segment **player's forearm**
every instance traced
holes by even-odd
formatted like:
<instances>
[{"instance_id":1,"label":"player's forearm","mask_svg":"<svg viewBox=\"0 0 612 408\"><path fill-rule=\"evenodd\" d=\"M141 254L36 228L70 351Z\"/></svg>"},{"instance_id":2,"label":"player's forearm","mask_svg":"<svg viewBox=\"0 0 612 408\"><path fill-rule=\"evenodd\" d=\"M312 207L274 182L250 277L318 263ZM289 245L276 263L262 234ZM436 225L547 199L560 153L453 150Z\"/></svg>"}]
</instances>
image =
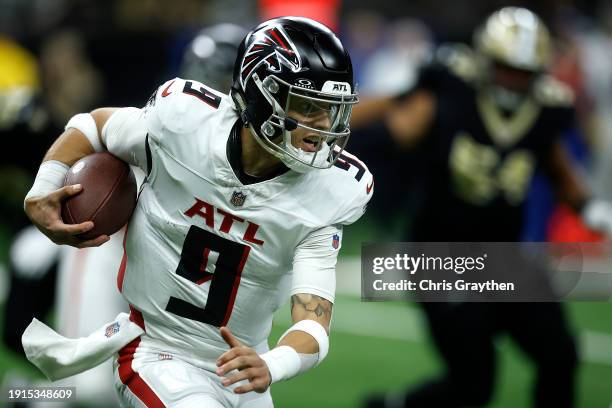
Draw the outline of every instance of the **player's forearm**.
<instances>
[{"instance_id":1,"label":"player's forearm","mask_svg":"<svg viewBox=\"0 0 612 408\"><path fill-rule=\"evenodd\" d=\"M332 308L332 303L324 298L310 294L297 294L292 297L292 317L295 323L281 337L276 347L261 356L267 365L273 382L287 379L304 372L316 366L326 357L329 347L328 334Z\"/></svg>"},{"instance_id":2,"label":"player's forearm","mask_svg":"<svg viewBox=\"0 0 612 408\"><path fill-rule=\"evenodd\" d=\"M48 150L42 161L56 160L61 162L70 166L83 157L98 151L105 150L100 135L103 127L116 108L101 108L88 113L76 115L68 122L65 132L60 135Z\"/></svg>"},{"instance_id":3,"label":"player's forearm","mask_svg":"<svg viewBox=\"0 0 612 408\"><path fill-rule=\"evenodd\" d=\"M90 154L94 153L94 148L85 135L80 131L73 128L69 128L54 142L47 152L42 161L56 160L70 166L80 159Z\"/></svg>"},{"instance_id":4,"label":"player's forearm","mask_svg":"<svg viewBox=\"0 0 612 408\"><path fill-rule=\"evenodd\" d=\"M291 296L291 314L293 322L296 323L302 320L314 320L321 324L328 333L332 315L333 304L328 300L316 295L303 293L299 293Z\"/></svg>"},{"instance_id":5,"label":"player's forearm","mask_svg":"<svg viewBox=\"0 0 612 408\"><path fill-rule=\"evenodd\" d=\"M54 142L45 155L32 187L24 199L24 208L27 207L28 200L45 196L61 188L64 182L65 176L70 166L82 158L97 151L105 150L101 142L98 129L99 124L92 114L86 113L73 116L68 122L65 130ZM105 123L100 120L100 127Z\"/></svg>"},{"instance_id":6,"label":"player's forearm","mask_svg":"<svg viewBox=\"0 0 612 408\"><path fill-rule=\"evenodd\" d=\"M588 194L586 189L583 184L576 180L569 180L564 183L562 188L558 190L560 200L566 203L576 211L581 212L584 207L590 200L590 194Z\"/></svg>"},{"instance_id":7,"label":"player's forearm","mask_svg":"<svg viewBox=\"0 0 612 408\"><path fill-rule=\"evenodd\" d=\"M586 184L581 176L569 159L565 150L561 144L557 143L552 149L548 165L548 169L557 193L559 199L572 207L576 212L580 214L583 222L591 229L610 235L612 234L612 203L592 196L588 190Z\"/></svg>"},{"instance_id":8,"label":"player's forearm","mask_svg":"<svg viewBox=\"0 0 612 408\"><path fill-rule=\"evenodd\" d=\"M91 114L79 114L70 119L66 127L66 131L54 142L44 157L33 184L24 199L24 211L36 227L54 242L61 245L66 244L81 248L100 245L109 240L109 236L101 235L94 239L83 240L81 234L90 231L94 226L90 220L79 224L64 224L61 214L62 203L70 197L79 194L83 187L79 185L63 186L70 167L80 159L94 152L103 150L99 137L96 123Z\"/></svg>"},{"instance_id":9,"label":"player's forearm","mask_svg":"<svg viewBox=\"0 0 612 408\"><path fill-rule=\"evenodd\" d=\"M555 180L555 189L559 200L565 203L577 212L581 212L584 207L591 197L585 185L577 174L569 173L564 173L552 179Z\"/></svg>"},{"instance_id":10,"label":"player's forearm","mask_svg":"<svg viewBox=\"0 0 612 408\"><path fill-rule=\"evenodd\" d=\"M83 157L94 152L94 149L85 136L79 131L70 127L54 142L45 155L32 186L24 199L24 208L31 219L32 217L28 210L28 204L33 199L46 196L51 193L62 188L67 173L70 167L77 161Z\"/></svg>"},{"instance_id":11,"label":"player's forearm","mask_svg":"<svg viewBox=\"0 0 612 408\"><path fill-rule=\"evenodd\" d=\"M320 324L329 335L329 327L331 319L333 306L331 302L319 296L305 293L292 296L291 301L291 309L292 319L294 323L304 320L312 320ZM291 331L279 341L278 346L285 345L291 346L299 353L307 353L311 354L319 352L319 346L316 340L310 335L302 331Z\"/></svg>"},{"instance_id":12,"label":"player's forearm","mask_svg":"<svg viewBox=\"0 0 612 408\"><path fill-rule=\"evenodd\" d=\"M585 184L575 168L570 161L564 148L560 143L556 143L553 147L547 164L548 170L559 200L567 204L579 213L589 200L590 196Z\"/></svg>"}]
</instances>

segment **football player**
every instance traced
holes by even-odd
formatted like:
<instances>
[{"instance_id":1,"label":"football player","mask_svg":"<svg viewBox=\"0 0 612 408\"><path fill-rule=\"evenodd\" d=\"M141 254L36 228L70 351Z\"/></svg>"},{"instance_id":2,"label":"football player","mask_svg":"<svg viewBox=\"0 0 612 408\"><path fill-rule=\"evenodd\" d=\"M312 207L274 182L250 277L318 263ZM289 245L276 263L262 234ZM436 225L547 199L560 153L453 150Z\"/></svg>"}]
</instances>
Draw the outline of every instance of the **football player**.
<instances>
[{"instance_id":1,"label":"football player","mask_svg":"<svg viewBox=\"0 0 612 408\"><path fill-rule=\"evenodd\" d=\"M5 308L4 339L7 346L22 354L21 335L33 317L42 319L55 307L55 326L61 334L71 337L85 336L102 324L111 320L120 312L129 310L125 301L117 289L113 273L118 270L123 254L122 245L125 229L110 237L109 243L100 247L79 249L68 246L57 246L31 225L18 233L10 250L11 287ZM194 79L224 91L230 89L233 70L239 43L246 33L241 27L231 24L219 24L202 29L190 43L182 58L180 69L181 77ZM110 359L96 367L62 381L59 385L76 387L77 393L73 404L91 407L116 407L116 401L108 397L114 390L113 378L107 374L113 368ZM143 179L143 173L138 167L133 167L139 187ZM43 149L38 158L32 159L39 162Z\"/></svg>"},{"instance_id":2,"label":"football player","mask_svg":"<svg viewBox=\"0 0 612 408\"><path fill-rule=\"evenodd\" d=\"M400 98L371 101L357 109L353 118L362 123L382 116L396 143L404 147L419 145L428 158L424 176L428 178L426 196L422 211L416 215L412 241L492 241L511 242L520 240L525 199L534 171L539 167L548 173L561 199L583 214L585 220L593 227L611 231L609 204L590 199L564 152L559 136L573 125L574 115L571 91L545 73L552 54L549 32L539 17L527 9L508 7L493 13L475 35L475 48L461 45L439 47L431 63L425 66L415 87ZM575 346L559 303L496 303L423 303L435 343L447 366L443 376L394 401L371 401L370 407L395 406L425 407L440 406L481 406L487 404L492 395L496 371L495 335L501 331L508 332L537 366L537 375L534 400L536 406L571 406L574 400Z\"/></svg>"},{"instance_id":3,"label":"football player","mask_svg":"<svg viewBox=\"0 0 612 408\"><path fill-rule=\"evenodd\" d=\"M361 161L343 150L350 134L348 126L352 106L357 102L350 57L336 36L327 27L306 18L282 17L264 22L246 35L239 48L230 95L220 93L196 81L176 78L161 85L144 108L104 108L72 118L72 127L62 134L48 152L25 202L27 216L54 242L81 247L101 245L109 239L105 235L82 243L75 235L91 229L92 222L66 226L60 218L61 200L79 193L81 186L59 187L69 166L83 156L103 149L146 171L147 177L126 234L124 259L118 274L118 285L131 310L130 318L118 321L80 341L63 339L35 322L24 332L24 346L29 358L53 379L96 364L111 347L119 353L114 365L118 395L124 406L272 406L269 385L313 368L325 358L329 345L328 335L335 289L334 271L344 226L360 218L372 193L372 176ZM273 314L290 296L294 323L271 351L267 344ZM59 349L67 358L53 360Z\"/></svg>"}]
</instances>

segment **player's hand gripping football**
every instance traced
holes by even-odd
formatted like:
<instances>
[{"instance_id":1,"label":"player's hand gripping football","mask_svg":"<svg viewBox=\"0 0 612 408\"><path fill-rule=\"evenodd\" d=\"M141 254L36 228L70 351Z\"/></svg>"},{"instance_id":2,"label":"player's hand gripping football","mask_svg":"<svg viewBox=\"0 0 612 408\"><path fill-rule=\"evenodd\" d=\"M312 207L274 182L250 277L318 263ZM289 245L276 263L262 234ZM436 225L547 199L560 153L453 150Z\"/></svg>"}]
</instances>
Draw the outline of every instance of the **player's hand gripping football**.
<instances>
[{"instance_id":1,"label":"player's hand gripping football","mask_svg":"<svg viewBox=\"0 0 612 408\"><path fill-rule=\"evenodd\" d=\"M36 227L55 243L59 245L70 245L79 248L99 246L111 239L105 235L101 235L94 239L84 241L77 236L92 229L94 225L90 220L79 224L65 224L61 217L61 207L64 200L72 196L79 194L82 190L81 185L72 185L70 186L65 186L45 196L28 198L25 202L25 211L27 215Z\"/></svg>"},{"instance_id":2,"label":"player's hand gripping football","mask_svg":"<svg viewBox=\"0 0 612 408\"><path fill-rule=\"evenodd\" d=\"M252 348L245 346L236 339L227 327L221 327L220 332L226 343L230 346L230 350L221 355L217 361L217 368L216 373L222 377L222 384L226 387L237 382L248 379L249 383L235 388L234 392L238 394L243 394L252 391L260 393L264 393L271 383L271 376L267 365ZM223 377L228 373L236 369L240 372L228 377Z\"/></svg>"}]
</instances>

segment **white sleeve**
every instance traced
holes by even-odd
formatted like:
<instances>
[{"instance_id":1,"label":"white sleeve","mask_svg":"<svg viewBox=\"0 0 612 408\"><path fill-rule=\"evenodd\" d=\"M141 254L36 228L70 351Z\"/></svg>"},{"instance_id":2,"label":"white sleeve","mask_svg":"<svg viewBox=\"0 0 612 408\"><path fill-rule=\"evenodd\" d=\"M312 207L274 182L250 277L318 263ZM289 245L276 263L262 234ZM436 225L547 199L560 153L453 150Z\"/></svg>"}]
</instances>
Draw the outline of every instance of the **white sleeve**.
<instances>
[{"instance_id":1,"label":"white sleeve","mask_svg":"<svg viewBox=\"0 0 612 408\"><path fill-rule=\"evenodd\" d=\"M107 121L102 130L102 140L108 151L121 159L146 171L147 170L146 147L146 142L147 130L143 110L135 107L121 108L114 112Z\"/></svg>"},{"instance_id":2,"label":"white sleeve","mask_svg":"<svg viewBox=\"0 0 612 408\"><path fill-rule=\"evenodd\" d=\"M337 261L337 256L341 246L342 232L342 226L329 226L313 231L297 246L293 262L293 279L290 294L292 296L299 293L305 293L317 295L333 303L335 296L336 279L335 274L335 269Z\"/></svg>"}]
</instances>

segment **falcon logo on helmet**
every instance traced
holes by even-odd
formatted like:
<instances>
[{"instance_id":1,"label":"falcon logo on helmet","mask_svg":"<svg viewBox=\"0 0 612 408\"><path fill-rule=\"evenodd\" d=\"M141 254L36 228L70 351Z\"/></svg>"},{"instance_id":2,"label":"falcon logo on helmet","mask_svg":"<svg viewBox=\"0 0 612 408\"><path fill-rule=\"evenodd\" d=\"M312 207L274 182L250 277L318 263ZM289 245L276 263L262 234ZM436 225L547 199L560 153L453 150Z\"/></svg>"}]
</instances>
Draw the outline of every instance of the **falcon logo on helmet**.
<instances>
[{"instance_id":1,"label":"falcon logo on helmet","mask_svg":"<svg viewBox=\"0 0 612 408\"><path fill-rule=\"evenodd\" d=\"M254 33L255 39L246 51L241 64L240 73L241 86L245 89L245 84L248 78L260 65L265 63L270 72L278 73L282 71L282 66L285 66L295 73L302 71L302 64L300 54L281 26L271 26Z\"/></svg>"},{"instance_id":2,"label":"falcon logo on helmet","mask_svg":"<svg viewBox=\"0 0 612 408\"><path fill-rule=\"evenodd\" d=\"M286 166L297 172L305 172L315 169L329 169L337 158L336 152L344 149L350 135L349 120L352 107L359 100L354 88L352 65L348 53L336 35L326 26L308 18L287 16L272 19L262 23L246 36L240 44L236 60L231 95L244 125L248 127L252 136L265 151L281 160Z\"/></svg>"}]
</instances>

